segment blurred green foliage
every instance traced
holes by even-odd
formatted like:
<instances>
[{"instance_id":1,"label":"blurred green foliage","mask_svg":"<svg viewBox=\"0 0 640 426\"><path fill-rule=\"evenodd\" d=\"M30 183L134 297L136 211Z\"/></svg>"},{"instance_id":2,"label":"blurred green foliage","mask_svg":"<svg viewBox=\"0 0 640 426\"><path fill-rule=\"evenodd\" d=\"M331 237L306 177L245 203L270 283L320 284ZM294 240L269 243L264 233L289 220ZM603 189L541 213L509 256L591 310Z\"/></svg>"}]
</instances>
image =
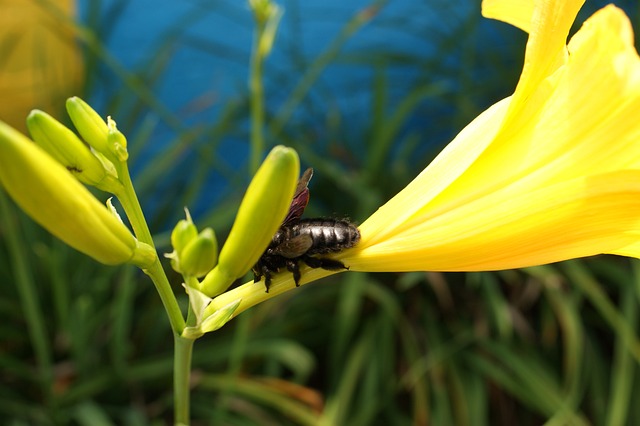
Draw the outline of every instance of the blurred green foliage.
<instances>
[{"instance_id":1,"label":"blurred green foliage","mask_svg":"<svg viewBox=\"0 0 640 426\"><path fill-rule=\"evenodd\" d=\"M193 424L270 425L640 425L640 407L632 402L640 387L637 378L640 344L637 334L640 287L640 265L634 260L600 257L516 271L477 273L342 274L290 292L252 309L195 344L192 402ZM163 425L171 420L172 340L165 313L150 281L132 267L107 268L65 246L32 223L0 192L0 406L3 424ZM406 126L408 122L435 113L432 132L443 143L490 104L511 92L517 81L526 37L503 24L483 22L479 13L457 22L451 32L436 34L440 51L428 56L395 56L390 52L344 52L343 47L368 22L357 15L327 41L327 49L298 71L281 109L267 110L267 140L296 147L303 161L316 169L307 216L346 214L360 221L410 181L439 150L423 148L428 135ZM221 237L228 231L248 177L248 166L237 168L216 158L217 147L229 136L249 138L246 124L250 92L227 103L215 121L185 129L176 115L158 102L149 86L161 74L166 55L159 55L146 69L128 70L117 64L91 32L84 34L89 65L98 63L109 68L123 83L122 90L111 95L108 113L118 120L120 129L136 128L128 137L133 163L138 165L135 182L145 204L154 206L148 218L160 249L169 252L166 223L175 223L205 190L213 172L229 186L221 200L194 219L199 227L212 226ZM368 121L353 129L338 106L322 112L308 94L326 67L347 63L370 67L375 76L373 87L360 87L372 95ZM397 101L388 96L393 82L388 70L398 66L421 70L414 88ZM152 143L158 121L176 130L176 138L149 161L139 157ZM499 52L459 40L470 40L487 24L505 40ZM188 181L173 179L192 158ZM321 123L326 140L319 144L313 131ZM178 275L170 276L177 294L182 292ZM403 32L402 20L385 22ZM292 110L314 111L290 119ZM452 54L461 59L452 63L440 59ZM444 84L454 76L457 85Z\"/></svg>"}]
</instances>

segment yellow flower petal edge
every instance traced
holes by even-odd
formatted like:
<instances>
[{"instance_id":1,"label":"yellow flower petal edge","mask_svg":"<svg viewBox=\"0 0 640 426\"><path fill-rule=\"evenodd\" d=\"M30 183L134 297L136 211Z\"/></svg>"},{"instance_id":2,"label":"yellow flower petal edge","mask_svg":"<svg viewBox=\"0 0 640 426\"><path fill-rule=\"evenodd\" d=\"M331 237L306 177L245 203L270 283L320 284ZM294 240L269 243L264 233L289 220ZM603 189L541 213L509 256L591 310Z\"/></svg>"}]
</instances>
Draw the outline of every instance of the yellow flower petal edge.
<instances>
[{"instance_id":1,"label":"yellow flower petal edge","mask_svg":"<svg viewBox=\"0 0 640 426\"><path fill-rule=\"evenodd\" d=\"M136 253L137 241L124 225L60 164L25 136L4 123L0 121L0 182L17 204L32 218L54 235L76 249L105 264L117 264L133 261Z\"/></svg>"},{"instance_id":2,"label":"yellow flower petal edge","mask_svg":"<svg viewBox=\"0 0 640 426\"><path fill-rule=\"evenodd\" d=\"M521 29L526 32L529 32L531 27L531 21L534 11L534 0L482 0L482 15L485 17L503 21Z\"/></svg>"}]
</instances>

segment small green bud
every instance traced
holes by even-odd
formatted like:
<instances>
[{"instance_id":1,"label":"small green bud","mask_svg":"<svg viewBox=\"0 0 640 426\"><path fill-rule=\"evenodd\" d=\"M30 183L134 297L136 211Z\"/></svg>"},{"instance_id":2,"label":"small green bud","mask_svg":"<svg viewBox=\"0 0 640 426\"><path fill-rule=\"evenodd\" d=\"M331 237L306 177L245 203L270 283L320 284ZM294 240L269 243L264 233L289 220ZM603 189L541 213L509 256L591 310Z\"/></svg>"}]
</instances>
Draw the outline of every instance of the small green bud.
<instances>
[{"instance_id":1,"label":"small green bud","mask_svg":"<svg viewBox=\"0 0 640 426\"><path fill-rule=\"evenodd\" d=\"M222 293L236 279L244 275L258 260L281 225L289 209L297 182L299 171L299 159L295 150L282 146L276 146L267 157L252 180L242 201L230 233L220 252L218 264L204 279L201 284L201 291L210 296Z\"/></svg>"},{"instance_id":2,"label":"small green bud","mask_svg":"<svg viewBox=\"0 0 640 426\"><path fill-rule=\"evenodd\" d=\"M258 27L263 29L258 44L257 50L260 57L265 59L270 53L274 43L277 31L283 12L281 7L269 0L249 0L249 4L254 16L254 19Z\"/></svg>"},{"instance_id":3,"label":"small green bud","mask_svg":"<svg viewBox=\"0 0 640 426\"><path fill-rule=\"evenodd\" d=\"M131 262L144 266L149 258L155 256L146 247L140 246L129 230L101 203L63 166L55 160L41 148L17 131L0 121L0 182L14 200L28 215L54 235L76 249L105 264L118 264Z\"/></svg>"},{"instance_id":4,"label":"small green bud","mask_svg":"<svg viewBox=\"0 0 640 426\"><path fill-rule=\"evenodd\" d=\"M208 273L215 265L217 261L218 247L215 235L211 228L206 228L194 239L191 240L178 256L180 270L185 275L190 276L201 277Z\"/></svg>"},{"instance_id":5,"label":"small green bud","mask_svg":"<svg viewBox=\"0 0 640 426\"><path fill-rule=\"evenodd\" d=\"M110 161L115 164L121 162L122 153L118 153L109 140L109 128L107 124L96 111L91 108L88 104L78 97L67 98L66 105L67 111L74 125L84 140L95 150L103 155Z\"/></svg>"},{"instance_id":6,"label":"small green bud","mask_svg":"<svg viewBox=\"0 0 640 426\"><path fill-rule=\"evenodd\" d=\"M175 252L179 255L183 252L184 248L193 240L197 237L198 234L196 226L192 222L190 217L188 215L187 219L180 220L176 225L173 230L171 234L171 242Z\"/></svg>"},{"instance_id":7,"label":"small green bud","mask_svg":"<svg viewBox=\"0 0 640 426\"><path fill-rule=\"evenodd\" d=\"M112 170L105 168L103 164L79 138L68 128L45 112L38 110L32 110L27 119L27 126L34 141L82 182L108 192L116 192L121 185Z\"/></svg>"}]
</instances>

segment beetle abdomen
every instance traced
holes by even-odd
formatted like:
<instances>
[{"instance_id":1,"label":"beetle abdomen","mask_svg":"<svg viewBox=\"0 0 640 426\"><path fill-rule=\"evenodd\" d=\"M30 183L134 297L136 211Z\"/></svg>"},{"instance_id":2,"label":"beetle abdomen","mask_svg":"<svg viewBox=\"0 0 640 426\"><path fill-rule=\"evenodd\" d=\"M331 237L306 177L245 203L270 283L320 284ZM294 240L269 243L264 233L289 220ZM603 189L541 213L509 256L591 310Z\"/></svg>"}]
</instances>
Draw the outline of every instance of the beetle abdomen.
<instances>
[{"instance_id":1,"label":"beetle abdomen","mask_svg":"<svg viewBox=\"0 0 640 426\"><path fill-rule=\"evenodd\" d=\"M338 252L352 247L359 241L360 237L359 231L355 225L347 221L334 219L302 219L294 223L284 225L273 238L273 243L276 245L284 241L290 240L301 235L310 235L312 242L311 247L307 250L306 254L320 254Z\"/></svg>"}]
</instances>

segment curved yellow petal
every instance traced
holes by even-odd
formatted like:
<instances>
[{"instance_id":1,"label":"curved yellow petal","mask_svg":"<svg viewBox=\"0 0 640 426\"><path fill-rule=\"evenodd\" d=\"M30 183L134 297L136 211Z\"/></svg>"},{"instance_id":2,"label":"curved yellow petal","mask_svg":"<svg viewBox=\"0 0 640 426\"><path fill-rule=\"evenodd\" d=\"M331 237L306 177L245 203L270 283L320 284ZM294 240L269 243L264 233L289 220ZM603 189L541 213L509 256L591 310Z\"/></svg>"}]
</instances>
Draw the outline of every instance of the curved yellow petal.
<instances>
[{"instance_id":1,"label":"curved yellow petal","mask_svg":"<svg viewBox=\"0 0 640 426\"><path fill-rule=\"evenodd\" d=\"M489 145L473 164L439 196L439 204L463 203L470 197L480 196L516 179L532 179L532 185L542 185L546 182L626 168L640 167L640 127L636 116L640 106L640 68L638 56L633 46L630 25L623 11L610 6L595 14L576 35L569 46L570 56L566 64L541 84L546 95L544 99L528 101L525 124L518 126L504 124ZM474 145L477 134L459 144ZM517 102L514 96L511 102ZM433 203L428 209L434 209Z\"/></svg>"},{"instance_id":2,"label":"curved yellow petal","mask_svg":"<svg viewBox=\"0 0 640 426\"><path fill-rule=\"evenodd\" d=\"M462 175L477 159L492 141L507 110L509 103L509 97L489 108L464 129L437 157L426 169L399 193L384 205L363 223L359 227L361 234L365 236L359 243L360 247L386 240L390 235L408 229L412 226L411 218L420 215L420 212ZM432 209L432 214L436 215L437 211Z\"/></svg>"},{"instance_id":3,"label":"curved yellow petal","mask_svg":"<svg viewBox=\"0 0 640 426\"><path fill-rule=\"evenodd\" d=\"M509 111L504 123L505 132L509 133L516 129L529 123L529 115L536 112L536 103L543 102L546 97L548 87L542 83L567 61L566 43L569 32L577 14L585 0L540 0L535 2L526 50L523 69L511 103Z\"/></svg>"},{"instance_id":4,"label":"curved yellow petal","mask_svg":"<svg viewBox=\"0 0 640 426\"><path fill-rule=\"evenodd\" d=\"M550 186L543 186L531 192L523 190L526 183L516 181L510 186L429 219L380 243L366 247L357 247L341 258L352 270L379 271L413 271L417 270L468 271L506 269L549 263L567 259L614 251L636 241L637 236L626 232L631 229L640 230L640 170L628 170L564 181ZM363 233L363 240L368 236Z\"/></svg>"}]
</instances>

